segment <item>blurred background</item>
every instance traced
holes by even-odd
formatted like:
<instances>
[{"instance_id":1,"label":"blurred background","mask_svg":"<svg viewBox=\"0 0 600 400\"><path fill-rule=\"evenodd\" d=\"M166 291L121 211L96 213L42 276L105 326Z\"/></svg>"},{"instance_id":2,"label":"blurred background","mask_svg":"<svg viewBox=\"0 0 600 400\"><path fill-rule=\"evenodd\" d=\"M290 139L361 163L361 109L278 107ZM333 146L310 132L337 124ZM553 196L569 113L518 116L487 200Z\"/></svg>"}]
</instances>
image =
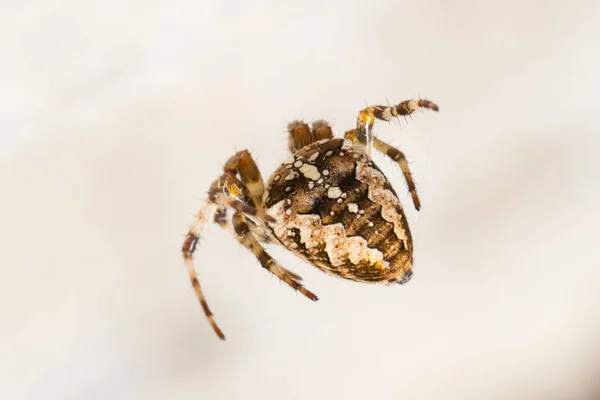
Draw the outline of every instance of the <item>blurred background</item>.
<instances>
[{"instance_id":1,"label":"blurred background","mask_svg":"<svg viewBox=\"0 0 600 400\"><path fill-rule=\"evenodd\" d=\"M320 1L288 2L265 1L6 1L0 5L0 270L0 399L600 399L600 166L597 158L600 147L600 3L593 1ZM201 284L227 342L218 340L206 320L191 287L180 252L184 236L211 183L230 154L246 148L254 154L266 179L287 155L286 123L294 118L328 119L338 135L353 126L357 112L367 104L395 102L419 96L438 102L440 113L424 112L398 124L378 124L379 137L400 147L409 157L423 205L420 213L413 210L400 170L382 156L374 156L402 196L415 239L415 276L408 286L371 286L330 278L277 246L269 250L284 266L299 274L321 300L314 304L283 285L216 225L209 227L195 255Z\"/></svg>"}]
</instances>

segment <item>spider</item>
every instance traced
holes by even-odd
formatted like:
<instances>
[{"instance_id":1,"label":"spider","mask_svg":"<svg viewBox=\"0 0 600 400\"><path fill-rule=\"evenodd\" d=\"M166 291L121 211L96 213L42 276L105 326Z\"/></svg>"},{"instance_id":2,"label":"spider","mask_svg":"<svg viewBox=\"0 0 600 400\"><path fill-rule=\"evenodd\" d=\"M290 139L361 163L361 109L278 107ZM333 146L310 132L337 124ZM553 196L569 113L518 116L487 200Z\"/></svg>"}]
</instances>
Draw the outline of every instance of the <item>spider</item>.
<instances>
[{"instance_id":1,"label":"spider","mask_svg":"<svg viewBox=\"0 0 600 400\"><path fill-rule=\"evenodd\" d=\"M290 155L272 175L266 185L254 160L247 150L237 152L225 163L222 174L210 186L207 200L194 219L182 247L182 252L192 285L207 318L218 337L225 339L208 306L198 280L193 261L193 254L200 236L211 219L232 234L237 241L253 253L264 268L311 300L317 301L318 297L299 283L301 277L284 268L268 254L262 244L278 243L309 263L328 274L357 282L391 284L405 284L412 278L413 248L411 232L398 196L387 178L370 157L371 146L399 164L407 183L415 209L420 210L420 202L406 158L402 152L374 136L372 130L375 120L389 121L400 116L408 116L419 108L439 111L437 104L425 99L410 99L395 105L381 105L369 106L359 112L355 128L344 133L344 138L335 138L329 124L323 120L313 121L310 127L305 121L292 121L288 126Z\"/></svg>"}]
</instances>

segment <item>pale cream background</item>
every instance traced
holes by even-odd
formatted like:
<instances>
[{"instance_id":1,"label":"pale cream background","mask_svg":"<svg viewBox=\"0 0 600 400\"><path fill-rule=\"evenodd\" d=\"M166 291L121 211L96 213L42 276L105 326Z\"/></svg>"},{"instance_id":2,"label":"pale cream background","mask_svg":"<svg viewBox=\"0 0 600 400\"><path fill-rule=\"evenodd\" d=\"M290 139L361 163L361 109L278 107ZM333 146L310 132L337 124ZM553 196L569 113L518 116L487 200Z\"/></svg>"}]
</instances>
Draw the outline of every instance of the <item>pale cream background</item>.
<instances>
[{"instance_id":1,"label":"pale cream background","mask_svg":"<svg viewBox=\"0 0 600 400\"><path fill-rule=\"evenodd\" d=\"M309 1L284 3L273 1L31 1L2 1L0 17L0 183L0 399L600 399L600 162L600 3L596 1L369 1ZM419 214L412 209L398 169L382 157L376 158L402 194L416 239L415 277L407 287L366 286L329 278L279 248L271 250L284 265L300 274L321 300L315 304L294 293L260 268L250 254L213 225L196 253L202 282L210 304L229 340L220 342L209 327L191 289L179 251L186 230L223 162L236 150L250 148L267 176L286 155L285 122L298 117L330 119L339 135L352 125L357 111L367 103L397 101L420 95L439 102L441 113L419 113L407 124L378 125L381 137L402 147L410 159L424 206Z\"/></svg>"}]
</instances>

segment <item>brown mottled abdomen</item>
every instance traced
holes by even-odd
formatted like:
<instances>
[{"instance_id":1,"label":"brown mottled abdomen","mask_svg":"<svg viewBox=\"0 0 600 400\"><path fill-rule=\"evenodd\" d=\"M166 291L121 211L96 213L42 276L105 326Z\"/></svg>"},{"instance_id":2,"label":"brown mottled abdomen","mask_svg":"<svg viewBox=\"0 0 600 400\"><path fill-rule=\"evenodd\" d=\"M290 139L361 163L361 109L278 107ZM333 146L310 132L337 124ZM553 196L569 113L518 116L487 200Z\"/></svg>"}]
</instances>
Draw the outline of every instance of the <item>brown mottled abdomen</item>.
<instances>
[{"instance_id":1,"label":"brown mottled abdomen","mask_svg":"<svg viewBox=\"0 0 600 400\"><path fill-rule=\"evenodd\" d=\"M412 252L412 239L401 203L386 177L366 154L346 139L326 139L302 148L282 164L269 179L264 199L264 205L268 214L277 219L270 226L274 234L285 247L324 271L337 276L357 281L377 283L406 283L411 276Z\"/></svg>"}]
</instances>

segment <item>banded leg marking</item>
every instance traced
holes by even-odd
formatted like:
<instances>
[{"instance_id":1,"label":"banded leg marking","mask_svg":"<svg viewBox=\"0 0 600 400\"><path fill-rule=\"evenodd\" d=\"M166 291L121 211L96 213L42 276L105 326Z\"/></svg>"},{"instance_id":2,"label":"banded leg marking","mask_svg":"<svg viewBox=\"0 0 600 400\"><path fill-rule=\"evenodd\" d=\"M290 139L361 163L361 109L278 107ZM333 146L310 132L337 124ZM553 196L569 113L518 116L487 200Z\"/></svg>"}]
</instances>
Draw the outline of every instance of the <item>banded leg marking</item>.
<instances>
[{"instance_id":1,"label":"banded leg marking","mask_svg":"<svg viewBox=\"0 0 600 400\"><path fill-rule=\"evenodd\" d=\"M411 99L400 102L396 105L379 105L369 106L359 112L356 127L356 137L358 142L362 144L368 145L368 151L373 143L371 130L376 119L384 121L390 121L394 118L402 116L408 116L418 109L428 109L438 112L439 108L436 104L426 99Z\"/></svg>"},{"instance_id":2,"label":"banded leg marking","mask_svg":"<svg viewBox=\"0 0 600 400\"><path fill-rule=\"evenodd\" d=\"M198 241L207 224L212 217L217 208L216 204L206 203L197 215L187 235L181 250L183 254L184 259L193 288L208 320L216 334L220 339L225 340L225 336L214 319L213 314L207 303L199 282L193 260L193 255Z\"/></svg>"},{"instance_id":3,"label":"banded leg marking","mask_svg":"<svg viewBox=\"0 0 600 400\"><path fill-rule=\"evenodd\" d=\"M264 184L262 176L253 158L248 150L242 150L233 155L226 163L223 170L233 175L239 174L240 180L247 190L249 195L253 202L253 206L257 208L260 207L264 190Z\"/></svg>"},{"instance_id":4,"label":"banded leg marking","mask_svg":"<svg viewBox=\"0 0 600 400\"><path fill-rule=\"evenodd\" d=\"M254 236L251 231L245 216L240 213L235 213L232 219L234 229L239 238L238 240L246 247L252 251L263 267L276 276L282 281L308 298L314 301L318 300L317 296L305 288L298 282L267 253Z\"/></svg>"},{"instance_id":5,"label":"banded leg marking","mask_svg":"<svg viewBox=\"0 0 600 400\"><path fill-rule=\"evenodd\" d=\"M374 140L374 147L378 150L386 155L394 161L398 163L402 171L408 186L415 208L419 211L421 206L414 181L406 158L403 152L398 149L375 137Z\"/></svg>"},{"instance_id":6,"label":"banded leg marking","mask_svg":"<svg viewBox=\"0 0 600 400\"><path fill-rule=\"evenodd\" d=\"M221 177L214 181L208 193L210 201L220 205L227 206L245 214L258 217L266 221L275 222L274 218L268 215L260 205L256 207L249 204L253 202L245 185L234 175L229 172L225 172Z\"/></svg>"}]
</instances>

